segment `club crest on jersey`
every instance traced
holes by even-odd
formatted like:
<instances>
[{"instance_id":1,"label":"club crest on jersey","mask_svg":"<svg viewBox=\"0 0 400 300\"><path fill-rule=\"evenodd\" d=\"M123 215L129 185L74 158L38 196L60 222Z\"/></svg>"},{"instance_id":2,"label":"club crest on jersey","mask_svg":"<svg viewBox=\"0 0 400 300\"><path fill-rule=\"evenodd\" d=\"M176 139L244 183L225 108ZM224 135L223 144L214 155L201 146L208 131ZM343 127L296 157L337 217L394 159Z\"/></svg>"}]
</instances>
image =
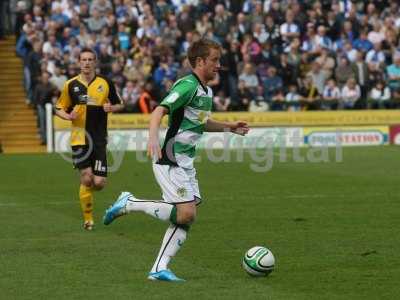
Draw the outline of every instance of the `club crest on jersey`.
<instances>
[{"instance_id":1,"label":"club crest on jersey","mask_svg":"<svg viewBox=\"0 0 400 300\"><path fill-rule=\"evenodd\" d=\"M179 97L179 93L175 92L174 92L170 94L169 94L165 100L168 103L174 103Z\"/></svg>"},{"instance_id":2,"label":"club crest on jersey","mask_svg":"<svg viewBox=\"0 0 400 300\"><path fill-rule=\"evenodd\" d=\"M181 187L177 189L177 194L181 197L185 197L187 192L185 188L183 187Z\"/></svg>"},{"instance_id":3,"label":"club crest on jersey","mask_svg":"<svg viewBox=\"0 0 400 300\"><path fill-rule=\"evenodd\" d=\"M96 103L96 101L92 98L87 95L79 95L79 104L95 105Z\"/></svg>"},{"instance_id":4,"label":"club crest on jersey","mask_svg":"<svg viewBox=\"0 0 400 300\"><path fill-rule=\"evenodd\" d=\"M103 85L99 85L97 88L97 92L101 93L104 92L104 88Z\"/></svg>"},{"instance_id":5,"label":"club crest on jersey","mask_svg":"<svg viewBox=\"0 0 400 300\"><path fill-rule=\"evenodd\" d=\"M77 86L76 85L73 89L74 92L77 93L80 91L79 87Z\"/></svg>"}]
</instances>

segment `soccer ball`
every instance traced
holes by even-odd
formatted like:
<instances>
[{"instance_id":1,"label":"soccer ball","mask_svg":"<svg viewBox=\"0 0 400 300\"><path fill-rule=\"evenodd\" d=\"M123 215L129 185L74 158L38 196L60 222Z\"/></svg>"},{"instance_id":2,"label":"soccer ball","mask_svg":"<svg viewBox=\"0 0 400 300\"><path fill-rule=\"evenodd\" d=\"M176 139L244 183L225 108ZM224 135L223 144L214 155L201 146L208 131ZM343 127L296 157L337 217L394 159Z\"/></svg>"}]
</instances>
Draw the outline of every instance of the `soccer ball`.
<instances>
[{"instance_id":1,"label":"soccer ball","mask_svg":"<svg viewBox=\"0 0 400 300\"><path fill-rule=\"evenodd\" d=\"M271 251L265 247L259 246L255 246L248 250L244 256L242 263L243 267L248 274L252 276L266 276L273 271L275 263L275 258Z\"/></svg>"}]
</instances>

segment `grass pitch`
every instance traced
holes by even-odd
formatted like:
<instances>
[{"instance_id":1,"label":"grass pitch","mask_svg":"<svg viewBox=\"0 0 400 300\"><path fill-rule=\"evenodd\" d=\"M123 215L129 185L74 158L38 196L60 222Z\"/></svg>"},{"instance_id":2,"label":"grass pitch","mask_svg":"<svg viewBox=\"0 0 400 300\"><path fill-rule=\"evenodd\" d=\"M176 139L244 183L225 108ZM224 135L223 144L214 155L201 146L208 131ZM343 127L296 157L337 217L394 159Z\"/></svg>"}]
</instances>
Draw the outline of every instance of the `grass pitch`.
<instances>
[{"instance_id":1,"label":"grass pitch","mask_svg":"<svg viewBox=\"0 0 400 300\"><path fill-rule=\"evenodd\" d=\"M118 172L110 174L108 185L105 190L95 194L96 231L83 232L78 198L78 175L59 155L0 155L0 299L261 299L398 299L400 271L399 169L400 148L387 146L370 148L345 148L342 163L303 163L275 161L272 170L266 173L255 173L249 167L249 156L244 163L211 163L204 158L197 165L199 183L204 201L200 208L196 225L192 227L186 243L170 266L180 276L188 280L183 284L149 282L146 277L160 246L161 240L167 225L143 214L127 215L106 227L101 224L101 218L106 207L110 205L122 190L132 191L139 198L160 199L160 191L154 180L150 164L136 162L135 153L127 153ZM271 249L276 258L276 270L268 278L250 278L241 267L241 259L246 250L254 245L264 245Z\"/></svg>"}]
</instances>

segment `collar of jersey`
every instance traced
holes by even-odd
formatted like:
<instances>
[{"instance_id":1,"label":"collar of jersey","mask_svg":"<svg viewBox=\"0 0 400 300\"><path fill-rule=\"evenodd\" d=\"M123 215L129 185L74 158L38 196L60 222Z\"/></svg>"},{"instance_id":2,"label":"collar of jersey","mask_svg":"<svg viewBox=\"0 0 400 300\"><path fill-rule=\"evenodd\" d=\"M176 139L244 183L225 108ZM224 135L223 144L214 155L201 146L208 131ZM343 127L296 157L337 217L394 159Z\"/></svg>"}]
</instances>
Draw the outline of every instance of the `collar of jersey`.
<instances>
[{"instance_id":1,"label":"collar of jersey","mask_svg":"<svg viewBox=\"0 0 400 300\"><path fill-rule=\"evenodd\" d=\"M201 86L206 93L208 92L208 90L206 86L204 86L198 76L193 72L191 74L194 76Z\"/></svg>"},{"instance_id":2,"label":"collar of jersey","mask_svg":"<svg viewBox=\"0 0 400 300\"><path fill-rule=\"evenodd\" d=\"M97 76L96 73L93 79L87 84L82 78L81 74L80 73L77 77L77 80L81 83L87 87L89 87L91 83L92 83L96 80Z\"/></svg>"}]
</instances>

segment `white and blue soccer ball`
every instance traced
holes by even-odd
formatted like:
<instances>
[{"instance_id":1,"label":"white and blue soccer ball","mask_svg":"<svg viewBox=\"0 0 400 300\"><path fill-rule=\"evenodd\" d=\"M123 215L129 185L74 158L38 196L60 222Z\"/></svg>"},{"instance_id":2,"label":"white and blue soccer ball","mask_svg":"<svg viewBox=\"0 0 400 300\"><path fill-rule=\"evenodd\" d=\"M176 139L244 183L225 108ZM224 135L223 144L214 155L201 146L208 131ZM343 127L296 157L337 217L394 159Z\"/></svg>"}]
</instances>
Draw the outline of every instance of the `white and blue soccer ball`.
<instances>
[{"instance_id":1,"label":"white and blue soccer ball","mask_svg":"<svg viewBox=\"0 0 400 300\"><path fill-rule=\"evenodd\" d=\"M245 270L249 275L258 277L262 276L266 276L273 271L275 264L275 259L273 254L270 250L265 247L259 246L255 246L248 250L245 254L243 258L242 265Z\"/></svg>"}]
</instances>

